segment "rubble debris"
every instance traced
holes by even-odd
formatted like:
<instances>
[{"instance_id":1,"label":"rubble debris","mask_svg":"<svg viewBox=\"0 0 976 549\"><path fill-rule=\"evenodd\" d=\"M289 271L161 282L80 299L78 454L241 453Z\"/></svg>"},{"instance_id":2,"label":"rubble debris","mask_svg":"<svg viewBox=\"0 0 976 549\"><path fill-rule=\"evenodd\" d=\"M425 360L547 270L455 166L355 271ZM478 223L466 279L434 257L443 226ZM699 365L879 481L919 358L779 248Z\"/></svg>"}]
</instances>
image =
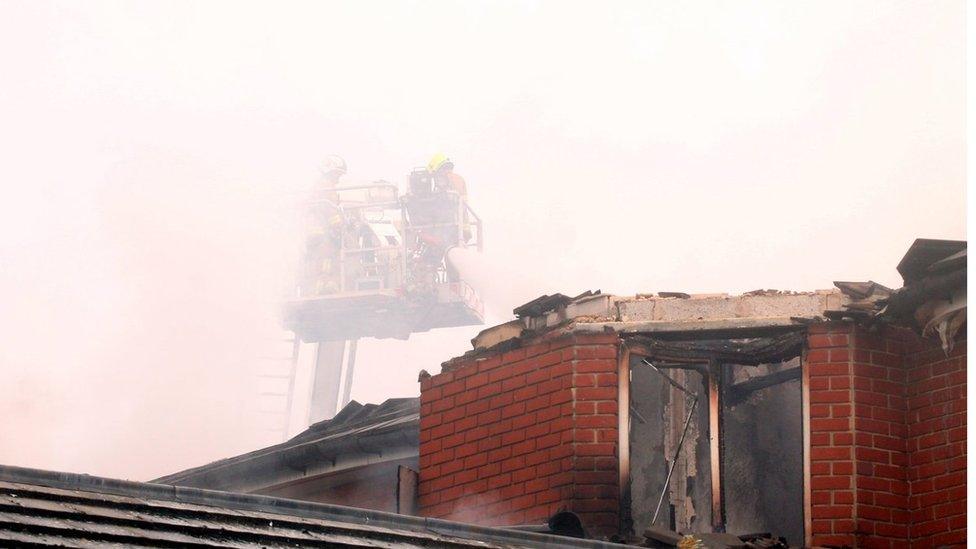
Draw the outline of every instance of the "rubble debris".
<instances>
[{"instance_id":1,"label":"rubble debris","mask_svg":"<svg viewBox=\"0 0 976 549\"><path fill-rule=\"evenodd\" d=\"M648 538L648 542L656 542L664 544L664 546L675 546L681 541L682 536L676 532L661 527L651 526L644 531L644 536ZM650 545L644 544L652 547L656 545Z\"/></svg>"},{"instance_id":2,"label":"rubble debris","mask_svg":"<svg viewBox=\"0 0 976 549\"><path fill-rule=\"evenodd\" d=\"M566 511L560 511L551 516L548 520L546 524L537 524L510 526L505 528L523 531L547 534L572 538L585 539L588 537L582 521L578 515L572 512Z\"/></svg>"},{"instance_id":3,"label":"rubble debris","mask_svg":"<svg viewBox=\"0 0 976 549\"><path fill-rule=\"evenodd\" d=\"M675 547L682 549L786 549L788 545L783 537L776 538L768 533L737 535L726 533L688 533L684 534L660 527L650 527L644 531L644 547Z\"/></svg>"},{"instance_id":4,"label":"rubble debris","mask_svg":"<svg viewBox=\"0 0 976 549\"><path fill-rule=\"evenodd\" d=\"M845 295L850 298L850 302L844 305L840 309L825 311L824 315L833 320L847 319L854 320L869 320L876 316L884 307L894 291L873 281L856 282L844 281L835 281L834 285Z\"/></svg>"},{"instance_id":5,"label":"rubble debris","mask_svg":"<svg viewBox=\"0 0 976 549\"><path fill-rule=\"evenodd\" d=\"M658 292L658 296L662 298L671 298L690 299L691 295L687 293L679 292Z\"/></svg>"},{"instance_id":6,"label":"rubble debris","mask_svg":"<svg viewBox=\"0 0 976 549\"><path fill-rule=\"evenodd\" d=\"M571 298L561 293L550 295L543 295L524 304L513 309L513 313L517 318L521 318L540 315L566 305L571 302Z\"/></svg>"},{"instance_id":7,"label":"rubble debris","mask_svg":"<svg viewBox=\"0 0 976 549\"><path fill-rule=\"evenodd\" d=\"M769 533L759 533L755 534L739 535L738 537L745 542L745 547L749 549L787 549L789 546L785 538L781 537L774 537Z\"/></svg>"},{"instance_id":8,"label":"rubble debris","mask_svg":"<svg viewBox=\"0 0 976 549\"><path fill-rule=\"evenodd\" d=\"M759 289L747 292L741 295L748 296L778 296L782 295L786 296L795 295L801 295L802 292L792 291L788 290L766 289Z\"/></svg>"},{"instance_id":9,"label":"rubble debris","mask_svg":"<svg viewBox=\"0 0 976 549\"><path fill-rule=\"evenodd\" d=\"M693 536L702 542L700 546L707 549L744 548L745 544L738 536L727 533L700 533Z\"/></svg>"},{"instance_id":10,"label":"rubble debris","mask_svg":"<svg viewBox=\"0 0 976 549\"><path fill-rule=\"evenodd\" d=\"M517 318L521 318L537 316L563 308L569 304L584 298L602 294L601 290L591 291L588 290L574 297L569 297L563 294L559 293L552 295L545 295L541 296L513 309L513 313Z\"/></svg>"},{"instance_id":11,"label":"rubble debris","mask_svg":"<svg viewBox=\"0 0 976 549\"><path fill-rule=\"evenodd\" d=\"M892 290L873 281L860 282L840 281L835 281L833 284L845 294L854 299L859 300L871 297L880 291L882 293L890 294Z\"/></svg>"}]
</instances>

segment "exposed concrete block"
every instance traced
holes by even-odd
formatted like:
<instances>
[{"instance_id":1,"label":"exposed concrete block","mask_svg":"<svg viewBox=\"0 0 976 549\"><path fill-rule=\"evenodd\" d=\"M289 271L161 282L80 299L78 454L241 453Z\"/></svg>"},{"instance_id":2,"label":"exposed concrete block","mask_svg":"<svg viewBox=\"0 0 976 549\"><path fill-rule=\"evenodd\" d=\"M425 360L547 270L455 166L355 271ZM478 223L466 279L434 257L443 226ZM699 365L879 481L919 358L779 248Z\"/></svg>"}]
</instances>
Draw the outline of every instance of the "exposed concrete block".
<instances>
[{"instance_id":1,"label":"exposed concrete block","mask_svg":"<svg viewBox=\"0 0 976 549\"><path fill-rule=\"evenodd\" d=\"M763 317L761 318L741 318L687 321L656 321L604 322L580 322L574 326L574 331L588 333L604 333L608 330L621 333L632 333L701 332L737 330L771 327L792 326L800 325L790 317Z\"/></svg>"},{"instance_id":2,"label":"exposed concrete block","mask_svg":"<svg viewBox=\"0 0 976 549\"><path fill-rule=\"evenodd\" d=\"M662 300L653 299L629 300L622 300L617 304L618 312L618 320L623 322L636 321L649 321L655 319L654 312L657 303Z\"/></svg>"},{"instance_id":3,"label":"exposed concrete block","mask_svg":"<svg viewBox=\"0 0 976 549\"><path fill-rule=\"evenodd\" d=\"M732 296L725 294L700 294L687 297L624 297L602 294L582 298L561 309L538 316L519 319L484 330L472 340L475 350L485 349L520 336L524 330L542 332L575 319L580 320L574 329L590 332L608 329L626 333L648 331L660 332L750 328L769 326L788 326L796 323L791 318L820 318L825 311L839 309L850 300L837 289L800 293L763 293Z\"/></svg>"},{"instance_id":4,"label":"exposed concrete block","mask_svg":"<svg viewBox=\"0 0 976 549\"><path fill-rule=\"evenodd\" d=\"M623 322L646 321L667 321L671 322L743 318L790 317L819 317L834 304L841 305L843 296L838 290L831 291L791 294L726 296L728 295L706 296L693 296L687 299L675 298L660 298L636 300L620 300L617 305L620 312L619 319Z\"/></svg>"},{"instance_id":5,"label":"exposed concrete block","mask_svg":"<svg viewBox=\"0 0 976 549\"><path fill-rule=\"evenodd\" d=\"M566 308L566 316L570 318L574 318L582 316L609 317L616 315L616 303L619 298L611 295L604 295L602 294L582 299L569 304Z\"/></svg>"}]
</instances>

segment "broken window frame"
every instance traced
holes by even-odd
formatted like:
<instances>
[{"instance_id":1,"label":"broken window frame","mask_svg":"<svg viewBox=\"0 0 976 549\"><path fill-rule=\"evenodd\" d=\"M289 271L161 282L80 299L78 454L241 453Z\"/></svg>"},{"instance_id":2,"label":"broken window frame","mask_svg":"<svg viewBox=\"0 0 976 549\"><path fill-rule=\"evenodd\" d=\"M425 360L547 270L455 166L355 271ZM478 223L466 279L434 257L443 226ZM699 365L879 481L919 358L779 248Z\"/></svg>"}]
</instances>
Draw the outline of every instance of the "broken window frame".
<instances>
[{"instance_id":1,"label":"broken window frame","mask_svg":"<svg viewBox=\"0 0 976 549\"><path fill-rule=\"evenodd\" d=\"M722 410L724 401L734 387L727 384L733 365L756 365L783 362L800 357L800 366L764 376L744 387L737 387L752 392L799 378L801 382L802 470L802 494L803 536L807 542L810 536L809 407L808 373L805 359L806 333L804 329L784 329L777 327L739 332L697 333L657 333L650 335L629 335L624 337L619 354L618 372L620 376L618 426L620 435L619 474L621 531L632 531L630 477L631 357L650 360L659 369L691 369L702 373L707 389L711 490L711 526L717 532L725 531L726 521L723 488L723 456Z\"/></svg>"}]
</instances>

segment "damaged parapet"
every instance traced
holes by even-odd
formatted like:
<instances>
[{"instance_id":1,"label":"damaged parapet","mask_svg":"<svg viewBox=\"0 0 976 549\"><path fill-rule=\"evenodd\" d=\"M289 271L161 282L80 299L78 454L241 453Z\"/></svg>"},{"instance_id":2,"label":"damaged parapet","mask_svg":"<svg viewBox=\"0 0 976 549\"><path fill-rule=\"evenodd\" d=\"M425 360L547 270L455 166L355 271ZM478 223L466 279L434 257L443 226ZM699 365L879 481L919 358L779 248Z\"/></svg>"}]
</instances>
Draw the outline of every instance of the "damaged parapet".
<instances>
[{"instance_id":1,"label":"damaged parapet","mask_svg":"<svg viewBox=\"0 0 976 549\"><path fill-rule=\"evenodd\" d=\"M824 313L832 320L848 319L865 324L884 323L910 328L923 337L938 336L946 354L951 351L957 333L967 320L967 243L963 241L917 239L897 267L904 280L903 288L893 290L872 281L862 282L834 282L836 286L850 299L843 306Z\"/></svg>"},{"instance_id":2,"label":"damaged parapet","mask_svg":"<svg viewBox=\"0 0 976 549\"><path fill-rule=\"evenodd\" d=\"M872 281L858 282L835 281L836 289L796 292L772 290L758 290L740 295L718 294L690 294L679 292L660 292L656 294L639 294L633 297L604 294L597 290L570 297L560 294L542 296L514 309L515 320L482 331L472 342L475 350L483 350L513 339L552 330L572 328L575 332L663 333L738 332L752 328L788 327L827 320L848 320L867 325L882 323L911 328L923 336L938 336L945 351L951 350L956 334L966 321L967 299L966 285L967 245L965 241L917 239L898 265L898 270L904 280L904 287L895 290Z\"/></svg>"},{"instance_id":3,"label":"damaged parapet","mask_svg":"<svg viewBox=\"0 0 976 549\"><path fill-rule=\"evenodd\" d=\"M739 332L753 328L760 328L800 326L825 320L827 311L842 310L852 299L838 289L807 292L787 292L772 290L762 290L735 296L724 294L686 294L674 292L661 292L656 295L642 294L633 297L617 296L590 291L572 298L559 294L540 297L515 309L516 320L483 330L471 341L475 350L480 351L520 337L555 330L598 333L612 331L622 333L687 332Z\"/></svg>"}]
</instances>

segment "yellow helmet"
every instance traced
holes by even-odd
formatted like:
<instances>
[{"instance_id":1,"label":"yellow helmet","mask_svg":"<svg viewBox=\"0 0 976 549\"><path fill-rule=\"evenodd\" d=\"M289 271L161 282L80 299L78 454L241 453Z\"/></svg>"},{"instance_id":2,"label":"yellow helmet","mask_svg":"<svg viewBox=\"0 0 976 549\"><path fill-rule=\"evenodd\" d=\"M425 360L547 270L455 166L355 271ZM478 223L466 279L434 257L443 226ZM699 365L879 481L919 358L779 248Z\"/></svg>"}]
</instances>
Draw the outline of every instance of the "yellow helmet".
<instances>
[{"instance_id":1,"label":"yellow helmet","mask_svg":"<svg viewBox=\"0 0 976 549\"><path fill-rule=\"evenodd\" d=\"M449 167L453 168L453 162L446 155L442 153L438 153L431 159L427 167L427 168L430 173L434 173L443 167Z\"/></svg>"}]
</instances>

